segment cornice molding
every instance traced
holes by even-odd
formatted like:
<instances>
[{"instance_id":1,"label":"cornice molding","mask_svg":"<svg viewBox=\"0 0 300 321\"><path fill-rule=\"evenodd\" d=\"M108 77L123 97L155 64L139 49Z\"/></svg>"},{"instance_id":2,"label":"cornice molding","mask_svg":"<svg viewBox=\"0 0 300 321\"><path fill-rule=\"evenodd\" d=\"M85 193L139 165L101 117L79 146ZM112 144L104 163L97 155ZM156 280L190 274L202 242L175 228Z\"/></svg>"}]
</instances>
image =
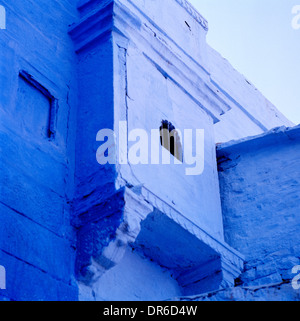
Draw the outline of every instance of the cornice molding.
<instances>
[{"instance_id":1,"label":"cornice molding","mask_svg":"<svg viewBox=\"0 0 300 321\"><path fill-rule=\"evenodd\" d=\"M216 88L210 83L210 76L207 71L203 72L200 65L195 61L192 63L197 65L198 73L193 72L188 65L184 64L181 58L172 51L173 45L183 53L185 53L182 48L170 40L171 48L164 40L165 35L163 31L153 27L155 31L155 37L148 37L148 33L144 31L146 24L136 30L135 27L140 21L135 14L126 7L121 5L119 1L117 2L107 0L90 12L82 17L79 22L70 28L69 32L74 42L76 54L96 44L101 38L118 34L122 35L126 37L124 33L127 29L132 31L139 40L149 44L148 49L156 51L152 61L159 70L164 70L160 63L160 58L167 62L172 58L173 64L173 71L176 77L176 67L178 71L179 66L190 73L192 72L197 83L200 84L198 78L204 77L204 81L202 85L197 87L197 95L194 91L194 95L184 84L182 89L189 93L190 96L194 101L200 92L205 92L204 98L210 99L210 108L205 108L205 103L200 103L198 98L196 103L212 117L214 123L218 122L220 116L232 108L228 103L226 97L217 92ZM188 8L193 8L187 1L177 0ZM94 0L86 3L98 3ZM173 79L177 84L181 81ZM172 80L172 74L168 77ZM164 55L160 54L164 51Z\"/></svg>"},{"instance_id":2,"label":"cornice molding","mask_svg":"<svg viewBox=\"0 0 300 321\"><path fill-rule=\"evenodd\" d=\"M189 1L185 0L174 0L178 3L197 21L207 32L208 30L208 23L206 19L193 7Z\"/></svg>"},{"instance_id":3,"label":"cornice molding","mask_svg":"<svg viewBox=\"0 0 300 321\"><path fill-rule=\"evenodd\" d=\"M207 32L208 30L208 23L206 19L197 11L189 1L185 0L175 0L178 4L186 10ZM103 1L97 0L80 0L78 3L78 8L81 13L85 14L87 10L91 10L95 8L97 6L104 6L108 4L108 3L112 3L115 1L111 0L107 0ZM86 9L89 8L91 9Z\"/></svg>"},{"instance_id":4,"label":"cornice molding","mask_svg":"<svg viewBox=\"0 0 300 321\"><path fill-rule=\"evenodd\" d=\"M75 46L75 52L78 53L89 45L96 40L106 35L111 35L113 28L114 24L113 17L113 1L107 1L105 5L102 5L84 15L78 22L72 25L69 29L69 33L74 42Z\"/></svg>"}]
</instances>

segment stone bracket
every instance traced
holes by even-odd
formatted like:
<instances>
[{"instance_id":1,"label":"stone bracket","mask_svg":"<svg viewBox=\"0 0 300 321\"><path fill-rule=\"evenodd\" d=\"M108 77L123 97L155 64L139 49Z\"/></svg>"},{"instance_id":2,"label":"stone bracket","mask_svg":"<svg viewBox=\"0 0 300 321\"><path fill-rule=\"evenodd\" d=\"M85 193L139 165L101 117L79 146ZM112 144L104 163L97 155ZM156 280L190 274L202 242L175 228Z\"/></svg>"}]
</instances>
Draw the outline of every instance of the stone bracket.
<instances>
[{"instance_id":1,"label":"stone bracket","mask_svg":"<svg viewBox=\"0 0 300 321\"><path fill-rule=\"evenodd\" d=\"M141 230L141 223L154 208L146 202L139 196L135 194L127 188L120 190L117 194L121 202L113 202L117 207L110 206L109 210L107 209L104 217L101 212L102 206L98 207L99 211L98 218L95 212L95 208L91 209L93 221L87 221L86 224L81 226L78 231L77 278L86 284L95 282L107 271L119 263L122 259L129 244L134 243ZM120 208L120 203L124 205Z\"/></svg>"}]
</instances>

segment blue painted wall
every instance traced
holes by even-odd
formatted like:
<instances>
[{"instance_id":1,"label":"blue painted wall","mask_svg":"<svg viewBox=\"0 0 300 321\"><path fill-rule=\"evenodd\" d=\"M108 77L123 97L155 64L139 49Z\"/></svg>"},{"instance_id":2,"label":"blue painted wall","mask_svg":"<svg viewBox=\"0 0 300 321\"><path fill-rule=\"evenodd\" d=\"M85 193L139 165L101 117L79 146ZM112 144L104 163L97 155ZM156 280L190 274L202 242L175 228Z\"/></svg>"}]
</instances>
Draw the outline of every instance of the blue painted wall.
<instances>
[{"instance_id":1,"label":"blue painted wall","mask_svg":"<svg viewBox=\"0 0 300 321\"><path fill-rule=\"evenodd\" d=\"M246 256L245 270L241 277L241 283L245 286L260 286L275 283L290 282L296 276L292 272L292 268L300 264L300 240L299 236L300 220L299 214L300 206L300 174L299 170L300 144L300 126L291 129L281 128L273 131L268 134L236 142L225 144L218 149L220 185L223 210L225 237L227 242ZM289 284L290 290L294 291Z\"/></svg>"},{"instance_id":2,"label":"blue painted wall","mask_svg":"<svg viewBox=\"0 0 300 321\"><path fill-rule=\"evenodd\" d=\"M155 299L164 299L185 294L195 294L202 287L183 290L182 285L189 285L191 275L196 282L207 277L202 273L208 257L231 253L238 261L235 273L239 273L242 259L224 243L223 227L215 152L214 135L223 140L260 132L278 123L287 123L286 118L278 118L275 109L267 105L261 114L260 104L255 103L258 94L241 88L237 80L222 88L232 76L232 68L205 45L206 29L200 15L192 11L185 1L165 0L163 10L157 10L158 0L144 2L139 9L136 0L127 2L128 8L119 1L79 1L79 12L74 1L1 0L0 4L6 8L7 28L0 32L0 264L6 271L6 289L0 289L0 300ZM299 263L298 220L295 212L299 206L299 180L297 167L299 136L295 130L296 140L271 135L244 143L242 152L229 144L219 148L221 190L226 242L247 256L246 270L239 281L251 285L291 280L290 267ZM100 166L96 161L97 142L96 135L101 128L117 129L119 120L131 120L132 127L140 126L148 128L158 126L164 116L175 119L182 127L205 128L206 146L205 173L198 182L198 177L188 180L183 173L177 173L173 184L172 173L162 168L156 174L143 169L134 171L130 167ZM168 211L178 219L169 219L163 211L157 216L166 218L159 227L155 226L155 210L141 226L125 210L125 197L130 198L126 210L146 213L149 205ZM117 240L116 245L106 251L127 247L119 261L105 261L104 248ZM87 282L94 266L109 270L92 288ZM244 111L240 108L245 97L252 97L249 106L256 106L257 110ZM192 231L202 230L203 239L186 227L187 218L193 226ZM192 262L198 273L181 273ZM175 255L179 263L177 279L172 272ZM151 202L145 198L141 187L148 184ZM137 234L128 248L126 236ZM195 235L191 244L186 244L187 236ZM212 290L212 281L202 289ZM239 93L234 100L228 92ZM175 78L163 72L161 65ZM257 127L257 117L263 124Z\"/></svg>"},{"instance_id":3,"label":"blue painted wall","mask_svg":"<svg viewBox=\"0 0 300 321\"><path fill-rule=\"evenodd\" d=\"M75 127L76 106L77 102L76 79L74 73L76 60L72 42L68 34L69 25L78 17L74 1L27 1L17 0L15 1L1 1L7 12L7 30L0 30L0 215L1 219L0 230L0 264L6 268L6 290L0 290L0 299L17 300L72 300L77 298L77 287L74 280L75 248L75 235L70 223L70 202L73 198ZM51 139L48 131L50 121L55 128L55 136ZM57 104L52 113L50 97L56 98ZM19 74L22 69L30 76L26 81Z\"/></svg>"}]
</instances>

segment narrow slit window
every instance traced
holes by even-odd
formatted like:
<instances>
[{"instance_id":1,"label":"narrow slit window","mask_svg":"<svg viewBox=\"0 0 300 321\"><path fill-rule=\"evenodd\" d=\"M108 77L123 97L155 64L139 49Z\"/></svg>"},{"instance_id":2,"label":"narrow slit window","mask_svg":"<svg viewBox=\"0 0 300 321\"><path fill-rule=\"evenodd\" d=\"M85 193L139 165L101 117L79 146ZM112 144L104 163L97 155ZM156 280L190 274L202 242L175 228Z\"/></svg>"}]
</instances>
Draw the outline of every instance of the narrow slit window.
<instances>
[{"instance_id":1,"label":"narrow slit window","mask_svg":"<svg viewBox=\"0 0 300 321\"><path fill-rule=\"evenodd\" d=\"M166 149L176 158L181 162L183 162L183 153L182 146L178 132L175 127L172 123L166 120L163 120L160 127L160 141L162 146Z\"/></svg>"}]
</instances>

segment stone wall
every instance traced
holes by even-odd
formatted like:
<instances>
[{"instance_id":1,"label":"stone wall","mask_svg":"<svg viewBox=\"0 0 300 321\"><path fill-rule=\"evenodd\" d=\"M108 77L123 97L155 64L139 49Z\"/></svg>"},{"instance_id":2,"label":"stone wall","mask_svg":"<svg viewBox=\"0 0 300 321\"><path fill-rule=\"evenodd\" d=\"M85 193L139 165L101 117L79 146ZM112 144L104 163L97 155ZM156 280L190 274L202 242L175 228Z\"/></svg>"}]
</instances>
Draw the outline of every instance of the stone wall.
<instances>
[{"instance_id":1,"label":"stone wall","mask_svg":"<svg viewBox=\"0 0 300 321\"><path fill-rule=\"evenodd\" d=\"M300 295L299 291L295 291L290 284L271 284L264 286L243 287L241 286L204 294L192 297L187 297L175 298L175 301L191 301L195 302L212 301L272 301L300 301Z\"/></svg>"},{"instance_id":2,"label":"stone wall","mask_svg":"<svg viewBox=\"0 0 300 321\"><path fill-rule=\"evenodd\" d=\"M72 42L68 35L68 27L77 17L76 9L72 1L30 1L17 0L12 2L3 0L1 4L6 8L7 20L6 30L0 30L0 221L0 264L6 268L6 290L0 290L0 299L21 300L68 300L77 298L77 288L74 281L75 239L70 223L70 202L73 197L74 155L74 123L76 112L76 80L74 73L75 58Z\"/></svg>"},{"instance_id":3,"label":"stone wall","mask_svg":"<svg viewBox=\"0 0 300 321\"><path fill-rule=\"evenodd\" d=\"M279 128L260 136L218 146L218 153L220 185L224 222L225 238L228 243L246 256L245 270L237 284L248 286L261 286L274 283L290 282L295 276L292 272L293 267L300 264L300 240L299 236L300 220L300 176L299 172L300 142L300 126L289 129Z\"/></svg>"},{"instance_id":4,"label":"stone wall","mask_svg":"<svg viewBox=\"0 0 300 321\"><path fill-rule=\"evenodd\" d=\"M56 1L4 0L0 3L6 8L7 28L0 31L0 264L6 270L6 290L0 290L0 300L78 300L77 281L82 279L80 298L99 299L159 299L180 295L178 284L188 285L199 277L208 258L217 258L217 269L230 266L230 283L242 267L242 258L224 242L215 148L215 136L222 141L262 132L278 124L290 123L252 87L226 62L206 45L207 22L185 0L147 1L80 0L76 10L76 1L66 0ZM99 144L96 140L97 131L104 128L114 129L118 137L118 121L128 121L128 130L140 127L147 130L158 129L163 119L168 119L179 129L205 129L205 169L202 176L186 177L184 168L173 166L144 167L118 166L100 166L96 161L96 152ZM245 226L252 228L252 221L245 216L239 218L234 209L243 203L242 194L230 188L249 172L242 165L240 173L232 173L226 170L221 176L223 202L227 239L233 247L249 255L247 269L240 282L248 283L267 278L273 281L289 279L283 272L274 271L272 264L275 254L274 241L265 244L273 258L266 262L262 245L256 249L249 246L256 235L250 233L240 236ZM298 178L291 178L294 162L289 159L291 171L281 177L280 162L274 168L278 170L267 177L266 181L275 179L285 184L281 189L290 201L279 203L280 223L285 222L289 231L293 233L291 213L283 210L286 204L297 204L297 192L289 188L298 185ZM298 262L295 247L282 245L281 251L287 251L285 265L281 262L281 270L289 271L290 265ZM102 267L103 280L88 289L86 280L95 267ZM207 255L193 255L197 248L190 244L191 251L186 251L187 234ZM275 148L271 149L278 160L282 154L292 155L291 141L279 153ZM249 188L246 205L257 198L254 185ZM279 228L266 218L265 234ZM123 282L125 291L117 288L123 268L126 273ZM261 257L264 261L261 273L253 270ZM148 258L134 251L138 246L147 250ZM247 160L261 156L253 146L253 152ZM177 268L177 280L169 271ZM142 290L135 277L145 282ZM283 238L283 244L293 244L287 238ZM143 272L137 274L135 269L138 265ZM198 293L196 288L183 293ZM115 291L108 292L113 282ZM126 203L126 196L135 200ZM145 219L151 209L154 214ZM181 228L181 234L172 232ZM153 286L151 278L158 280ZM183 274L189 267L193 269Z\"/></svg>"}]
</instances>

